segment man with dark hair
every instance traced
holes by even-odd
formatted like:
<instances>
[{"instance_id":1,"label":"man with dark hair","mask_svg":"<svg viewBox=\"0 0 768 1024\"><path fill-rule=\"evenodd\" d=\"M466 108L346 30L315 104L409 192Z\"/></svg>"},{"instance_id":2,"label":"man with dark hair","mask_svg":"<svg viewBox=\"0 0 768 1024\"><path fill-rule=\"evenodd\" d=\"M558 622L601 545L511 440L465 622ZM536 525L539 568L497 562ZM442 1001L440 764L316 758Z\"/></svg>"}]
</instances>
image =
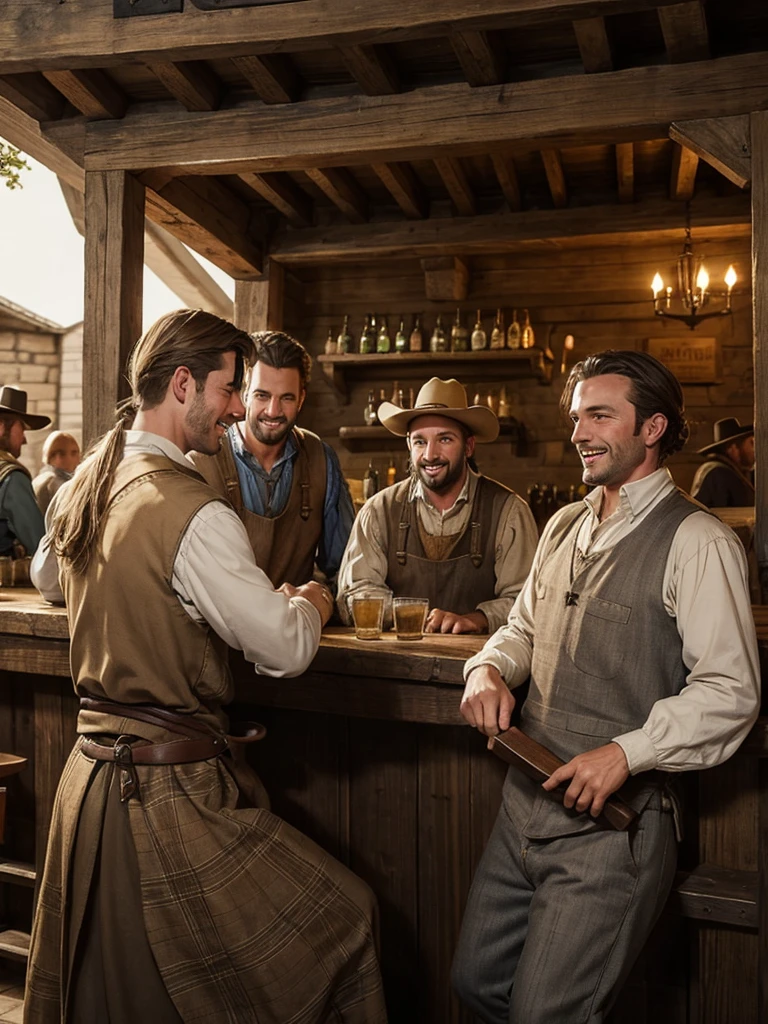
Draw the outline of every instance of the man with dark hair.
<instances>
[{"instance_id":1,"label":"man with dark hair","mask_svg":"<svg viewBox=\"0 0 768 1024\"><path fill-rule=\"evenodd\" d=\"M393 433L407 438L412 470L410 478L380 491L365 504L355 523L339 576L338 604L343 621L351 621L350 600L358 593L381 593L385 599L385 622L392 623L392 597L417 596L429 599L428 632L457 633L485 633L498 628L506 619L529 569L536 544L536 527L528 505L509 488L469 469L476 442L492 442L499 434L498 418L485 406L468 407L465 389L457 380L430 379L420 390L412 410L384 402L379 408L379 419Z\"/></svg>"},{"instance_id":2,"label":"man with dark hair","mask_svg":"<svg viewBox=\"0 0 768 1024\"><path fill-rule=\"evenodd\" d=\"M755 450L754 431L752 424L742 426L735 417L729 417L717 421L714 426L714 442L698 450L707 460L697 470L691 489L692 496L709 508L742 507L755 506L755 490L752 478L755 462Z\"/></svg>"},{"instance_id":3,"label":"man with dark hair","mask_svg":"<svg viewBox=\"0 0 768 1024\"><path fill-rule=\"evenodd\" d=\"M311 369L311 356L299 342L282 332L263 332L252 335L256 346L255 362L246 387L246 418L229 429L218 454L212 457L194 452L193 461L206 480L233 505L246 528L258 564L277 587L285 582L298 585L312 578L315 563L329 580L336 577L354 518L352 502L334 450L313 433L296 427L296 420L304 402Z\"/></svg>"},{"instance_id":4,"label":"man with dark hair","mask_svg":"<svg viewBox=\"0 0 768 1024\"><path fill-rule=\"evenodd\" d=\"M681 387L665 366L643 352L605 352L574 366L564 396L589 495L557 512L543 533L530 574L508 621L466 665L462 715L487 737L509 728L515 689L530 678L529 692L522 707L521 728L565 762L541 787L510 767L504 786L502 807L472 885L454 965L453 982L463 999L486 1024L603 1021L667 898L675 872L676 799L670 785L672 773L714 766L733 754L753 724L759 710L759 671L744 552L734 533L676 488L663 463L687 438ZM607 798L618 789L639 815L625 833L598 820Z\"/></svg>"},{"instance_id":5,"label":"man with dark hair","mask_svg":"<svg viewBox=\"0 0 768 1024\"><path fill-rule=\"evenodd\" d=\"M5 385L0 390L0 556L21 557L34 554L45 532L44 522L33 491L31 474L19 460L21 449L26 442L25 429L38 430L50 424L50 417L27 413L27 395L25 391Z\"/></svg>"}]
</instances>

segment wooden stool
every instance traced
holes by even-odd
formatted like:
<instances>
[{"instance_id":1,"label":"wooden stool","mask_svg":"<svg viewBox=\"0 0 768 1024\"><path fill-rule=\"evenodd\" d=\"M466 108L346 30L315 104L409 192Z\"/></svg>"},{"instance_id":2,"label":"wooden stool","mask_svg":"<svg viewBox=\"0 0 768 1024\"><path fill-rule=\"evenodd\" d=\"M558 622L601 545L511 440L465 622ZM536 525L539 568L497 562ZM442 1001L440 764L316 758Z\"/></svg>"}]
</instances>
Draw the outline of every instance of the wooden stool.
<instances>
[{"instance_id":1,"label":"wooden stool","mask_svg":"<svg viewBox=\"0 0 768 1024\"><path fill-rule=\"evenodd\" d=\"M27 758L22 757L12 754L0 753L0 779L19 773L27 765ZM6 787L0 787L0 843L4 842L4 833L6 806Z\"/></svg>"}]
</instances>

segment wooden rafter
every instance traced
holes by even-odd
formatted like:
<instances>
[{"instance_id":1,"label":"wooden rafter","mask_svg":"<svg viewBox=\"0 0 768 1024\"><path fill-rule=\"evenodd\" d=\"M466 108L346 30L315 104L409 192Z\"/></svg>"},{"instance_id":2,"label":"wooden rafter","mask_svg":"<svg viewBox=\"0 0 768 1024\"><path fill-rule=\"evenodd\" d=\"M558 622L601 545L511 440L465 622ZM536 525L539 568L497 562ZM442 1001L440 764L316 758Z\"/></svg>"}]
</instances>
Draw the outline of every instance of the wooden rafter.
<instances>
[{"instance_id":1,"label":"wooden rafter","mask_svg":"<svg viewBox=\"0 0 768 1024\"><path fill-rule=\"evenodd\" d=\"M110 118L119 119L123 117L128 106L128 98L115 82L104 72L98 69L92 70L58 71L45 71L44 76L64 97L85 116L91 118Z\"/></svg>"},{"instance_id":2,"label":"wooden rafter","mask_svg":"<svg viewBox=\"0 0 768 1024\"><path fill-rule=\"evenodd\" d=\"M85 180L83 167L42 136L38 121L23 112L17 107L0 96L0 136L13 145L43 164L68 183L82 192Z\"/></svg>"},{"instance_id":3,"label":"wooden rafter","mask_svg":"<svg viewBox=\"0 0 768 1024\"><path fill-rule=\"evenodd\" d=\"M258 281L237 281L235 288L235 321L238 326L249 333L268 330L278 331L283 329L285 289L285 268L271 260L266 260L264 269L264 273Z\"/></svg>"},{"instance_id":4,"label":"wooden rafter","mask_svg":"<svg viewBox=\"0 0 768 1024\"><path fill-rule=\"evenodd\" d=\"M670 180L670 198L674 200L690 200L693 196L695 188L695 181L699 158L696 154L684 146L673 144L672 166Z\"/></svg>"},{"instance_id":5,"label":"wooden rafter","mask_svg":"<svg viewBox=\"0 0 768 1024\"><path fill-rule=\"evenodd\" d=\"M572 22L584 68L587 73L595 73L613 71L614 63L610 41L607 33L605 18L600 16L580 20Z\"/></svg>"},{"instance_id":6,"label":"wooden rafter","mask_svg":"<svg viewBox=\"0 0 768 1024\"><path fill-rule=\"evenodd\" d=\"M345 168L328 168L324 169L308 168L305 173L343 213L351 223L358 224L364 223L368 218L368 207L367 198L357 182Z\"/></svg>"},{"instance_id":7,"label":"wooden rafter","mask_svg":"<svg viewBox=\"0 0 768 1024\"><path fill-rule=\"evenodd\" d=\"M748 114L732 117L724 117L674 123L669 127L670 138L691 150L742 189L752 180L750 131Z\"/></svg>"},{"instance_id":8,"label":"wooden rafter","mask_svg":"<svg viewBox=\"0 0 768 1024\"><path fill-rule=\"evenodd\" d=\"M404 163L378 163L372 165L372 168L408 218L418 220L428 216L429 203L423 188L410 164Z\"/></svg>"},{"instance_id":9,"label":"wooden rafter","mask_svg":"<svg viewBox=\"0 0 768 1024\"><path fill-rule=\"evenodd\" d=\"M620 202L625 203L634 201L634 147L632 142L617 144L615 148L618 195Z\"/></svg>"},{"instance_id":10,"label":"wooden rafter","mask_svg":"<svg viewBox=\"0 0 768 1024\"><path fill-rule=\"evenodd\" d=\"M25 114L37 121L53 120L61 116L64 105L64 97L40 73L24 73L15 75L0 76L0 96L18 108Z\"/></svg>"},{"instance_id":11,"label":"wooden rafter","mask_svg":"<svg viewBox=\"0 0 768 1024\"><path fill-rule=\"evenodd\" d=\"M704 9L701 0L689 0L689 2L679 3L669 7L660 8L658 13L668 57L671 62L682 62L704 60L710 57L709 37Z\"/></svg>"},{"instance_id":12,"label":"wooden rafter","mask_svg":"<svg viewBox=\"0 0 768 1024\"><path fill-rule=\"evenodd\" d=\"M297 227L306 227L312 223L312 200L286 173L268 172L264 174L244 173L239 176L241 180L284 215L289 222Z\"/></svg>"},{"instance_id":13,"label":"wooden rafter","mask_svg":"<svg viewBox=\"0 0 768 1024\"><path fill-rule=\"evenodd\" d=\"M467 31L455 31L451 36L451 43L464 75L469 85L475 87L499 84L505 80L504 60L499 48L488 33L480 31Z\"/></svg>"},{"instance_id":14,"label":"wooden rafter","mask_svg":"<svg viewBox=\"0 0 768 1024\"><path fill-rule=\"evenodd\" d=\"M510 210L516 211L521 209L521 196L516 169L512 158L492 153L492 162L498 181Z\"/></svg>"},{"instance_id":15,"label":"wooden rafter","mask_svg":"<svg viewBox=\"0 0 768 1024\"><path fill-rule=\"evenodd\" d=\"M465 171L458 158L448 157L442 157L434 160L435 166L460 216L472 216L477 212L475 197Z\"/></svg>"},{"instance_id":16,"label":"wooden rafter","mask_svg":"<svg viewBox=\"0 0 768 1024\"><path fill-rule=\"evenodd\" d=\"M540 152L554 206L559 209L567 206L568 199L566 182L559 150L555 149L545 149Z\"/></svg>"},{"instance_id":17,"label":"wooden rafter","mask_svg":"<svg viewBox=\"0 0 768 1024\"><path fill-rule=\"evenodd\" d=\"M270 104L281 104L294 102L298 98L301 88L300 82L290 58L283 55L251 55L233 58L232 62L239 72L254 89L263 102Z\"/></svg>"},{"instance_id":18,"label":"wooden rafter","mask_svg":"<svg viewBox=\"0 0 768 1024\"><path fill-rule=\"evenodd\" d=\"M151 65L151 70L171 95L190 111L216 111L220 105L224 90L223 83L205 62L200 61L176 62L158 62Z\"/></svg>"},{"instance_id":19,"label":"wooden rafter","mask_svg":"<svg viewBox=\"0 0 768 1024\"><path fill-rule=\"evenodd\" d=\"M344 63L364 94L370 96L389 95L398 93L401 87L398 72L391 58L385 48L381 46L367 45L369 46L345 46L338 48Z\"/></svg>"}]
</instances>

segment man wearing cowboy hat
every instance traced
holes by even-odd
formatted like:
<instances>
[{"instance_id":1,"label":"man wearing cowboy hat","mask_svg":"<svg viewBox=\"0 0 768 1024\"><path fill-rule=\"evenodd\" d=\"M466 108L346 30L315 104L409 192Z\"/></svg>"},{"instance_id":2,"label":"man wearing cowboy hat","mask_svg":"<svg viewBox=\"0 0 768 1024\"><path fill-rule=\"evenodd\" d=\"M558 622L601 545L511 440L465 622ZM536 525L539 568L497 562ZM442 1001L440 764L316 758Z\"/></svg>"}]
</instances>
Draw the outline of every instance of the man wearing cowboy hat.
<instances>
[{"instance_id":1,"label":"man wearing cowboy hat","mask_svg":"<svg viewBox=\"0 0 768 1024\"><path fill-rule=\"evenodd\" d=\"M692 496L710 508L754 506L755 500L755 491L751 476L755 463L754 425L741 425L737 418L729 417L717 421L714 426L714 442L698 450L700 454L706 456L706 461L696 472L691 491Z\"/></svg>"},{"instance_id":2,"label":"man wearing cowboy hat","mask_svg":"<svg viewBox=\"0 0 768 1024\"><path fill-rule=\"evenodd\" d=\"M25 391L4 385L0 390L0 556L20 557L33 554L45 532L44 520L36 501L32 485L31 474L19 460L22 446L26 443L25 429L36 430L51 424L50 417L27 413L27 395Z\"/></svg>"},{"instance_id":3,"label":"man wearing cowboy hat","mask_svg":"<svg viewBox=\"0 0 768 1024\"><path fill-rule=\"evenodd\" d=\"M339 574L339 611L345 623L351 621L349 600L360 592L379 592L386 598L386 620L391 623L391 598L399 596L416 596L429 598L428 632L457 633L492 632L504 623L529 570L537 542L536 526L527 504L508 488L471 470L468 464L477 443L493 442L500 432L497 417L485 406L468 407L465 389L457 380L430 379L420 390L413 409L403 409L386 401L378 409L380 422L395 435L407 437L412 469L410 478L386 488L368 500L355 521Z\"/></svg>"}]
</instances>

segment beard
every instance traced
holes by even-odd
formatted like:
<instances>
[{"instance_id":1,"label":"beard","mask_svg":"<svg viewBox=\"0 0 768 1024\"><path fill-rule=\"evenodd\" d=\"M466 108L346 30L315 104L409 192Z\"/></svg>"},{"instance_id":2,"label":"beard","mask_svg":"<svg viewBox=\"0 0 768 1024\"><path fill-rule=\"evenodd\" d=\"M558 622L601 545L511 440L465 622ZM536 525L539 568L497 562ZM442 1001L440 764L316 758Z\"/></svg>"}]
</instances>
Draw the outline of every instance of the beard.
<instances>
[{"instance_id":1,"label":"beard","mask_svg":"<svg viewBox=\"0 0 768 1024\"><path fill-rule=\"evenodd\" d=\"M439 465L445 467L440 475L433 477L425 472L422 465L415 467L415 471L424 487L433 493L442 494L449 490L461 477L465 468L465 461L461 460L452 465L449 461L433 462L428 465L435 466Z\"/></svg>"},{"instance_id":2,"label":"beard","mask_svg":"<svg viewBox=\"0 0 768 1024\"><path fill-rule=\"evenodd\" d=\"M248 427L251 433L259 443L269 447L276 447L283 443L293 428L296 422L296 418L290 419L284 416L265 425L261 415L257 416L250 415L248 419Z\"/></svg>"},{"instance_id":3,"label":"beard","mask_svg":"<svg viewBox=\"0 0 768 1024\"><path fill-rule=\"evenodd\" d=\"M202 394L198 393L187 414L186 421L186 428L191 449L207 455L215 455L220 451L224 433L219 433L217 429L218 421L215 417L215 412L208 407Z\"/></svg>"}]
</instances>

